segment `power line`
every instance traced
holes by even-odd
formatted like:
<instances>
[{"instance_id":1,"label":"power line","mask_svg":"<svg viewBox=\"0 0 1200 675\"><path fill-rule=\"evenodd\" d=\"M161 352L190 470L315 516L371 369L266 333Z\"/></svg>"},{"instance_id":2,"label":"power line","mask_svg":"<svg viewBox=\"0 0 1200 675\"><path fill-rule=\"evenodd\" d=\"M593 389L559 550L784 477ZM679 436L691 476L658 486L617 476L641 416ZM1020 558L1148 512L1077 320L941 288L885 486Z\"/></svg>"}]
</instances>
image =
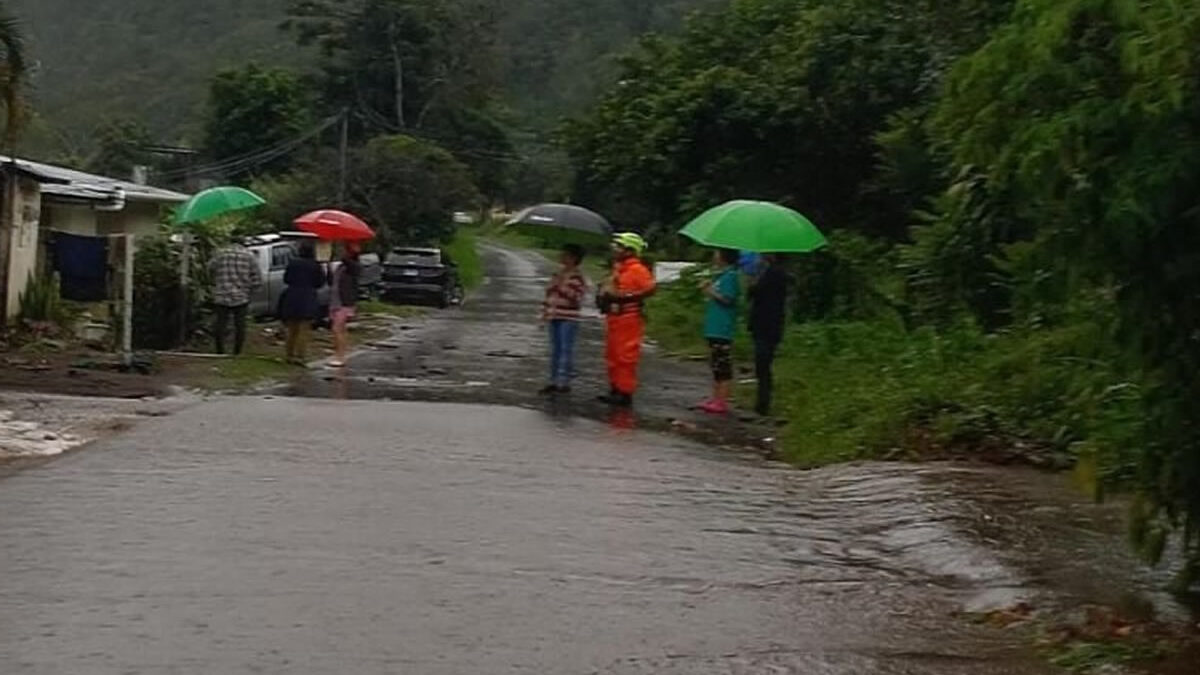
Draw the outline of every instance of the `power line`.
<instances>
[{"instance_id":1,"label":"power line","mask_svg":"<svg viewBox=\"0 0 1200 675\"><path fill-rule=\"evenodd\" d=\"M325 119L301 134L272 146L207 164L164 171L156 174L157 179L169 181L195 175L210 175L216 173L228 175L238 175L292 153L309 141L317 137L338 123L344 123L351 111L347 109ZM457 156L514 164L523 164L533 157L528 154L463 147L454 143L452 139L442 135L432 134L420 129L402 128L367 106L357 106L353 113L369 125L381 127L390 132L405 134L436 143ZM539 139L531 143L544 149L555 148L553 144ZM174 154L182 154L178 148L156 147L149 151L170 151Z\"/></svg>"},{"instance_id":2,"label":"power line","mask_svg":"<svg viewBox=\"0 0 1200 675\"><path fill-rule=\"evenodd\" d=\"M225 159L219 162L158 173L157 178L169 180L195 174L210 174L219 172L234 175L269 162L289 154L311 139L316 137L343 119L345 113L340 113L327 119L300 135L268 148Z\"/></svg>"},{"instance_id":3,"label":"power line","mask_svg":"<svg viewBox=\"0 0 1200 675\"><path fill-rule=\"evenodd\" d=\"M366 123L381 127L390 132L404 134L435 143L455 155L496 161L504 163L521 164L531 159L532 155L482 149L468 149L453 143L452 139L446 136L429 133L421 129L407 128L402 128L381 116L376 111L356 109L355 114ZM547 145L543 147L553 147Z\"/></svg>"},{"instance_id":4,"label":"power line","mask_svg":"<svg viewBox=\"0 0 1200 675\"><path fill-rule=\"evenodd\" d=\"M178 178L193 174L225 173L234 175L269 162L293 152L306 142L322 133L338 121L339 116L327 120L303 134L266 149L256 151L210 164L164 172L161 176L165 178Z\"/></svg>"}]
</instances>

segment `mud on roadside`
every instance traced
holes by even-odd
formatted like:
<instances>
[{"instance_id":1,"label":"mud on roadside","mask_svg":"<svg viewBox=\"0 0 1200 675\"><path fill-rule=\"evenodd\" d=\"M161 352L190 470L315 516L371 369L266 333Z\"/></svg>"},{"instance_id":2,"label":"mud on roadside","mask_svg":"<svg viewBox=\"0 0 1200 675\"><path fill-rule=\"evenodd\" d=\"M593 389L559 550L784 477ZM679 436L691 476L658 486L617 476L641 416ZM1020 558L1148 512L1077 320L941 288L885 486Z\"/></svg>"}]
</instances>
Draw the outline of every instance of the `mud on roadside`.
<instances>
[{"instance_id":1,"label":"mud on roadside","mask_svg":"<svg viewBox=\"0 0 1200 675\"><path fill-rule=\"evenodd\" d=\"M17 392L0 392L0 475L80 449L91 443L126 431L140 420L168 415L192 403L196 400L185 396L145 398L103 398Z\"/></svg>"}]
</instances>

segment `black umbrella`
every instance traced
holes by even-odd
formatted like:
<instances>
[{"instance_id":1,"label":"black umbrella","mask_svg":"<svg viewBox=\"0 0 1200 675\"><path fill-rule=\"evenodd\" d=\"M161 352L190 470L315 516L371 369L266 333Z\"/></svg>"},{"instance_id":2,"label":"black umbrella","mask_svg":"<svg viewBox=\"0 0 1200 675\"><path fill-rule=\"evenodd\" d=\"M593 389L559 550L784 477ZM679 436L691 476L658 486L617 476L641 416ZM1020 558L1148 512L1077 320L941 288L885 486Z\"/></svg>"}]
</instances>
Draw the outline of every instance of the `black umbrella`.
<instances>
[{"instance_id":1,"label":"black umbrella","mask_svg":"<svg viewBox=\"0 0 1200 675\"><path fill-rule=\"evenodd\" d=\"M548 242L588 245L603 244L613 236L612 227L604 217L583 207L563 204L542 204L523 210L507 222L507 227L520 233L536 237Z\"/></svg>"}]
</instances>

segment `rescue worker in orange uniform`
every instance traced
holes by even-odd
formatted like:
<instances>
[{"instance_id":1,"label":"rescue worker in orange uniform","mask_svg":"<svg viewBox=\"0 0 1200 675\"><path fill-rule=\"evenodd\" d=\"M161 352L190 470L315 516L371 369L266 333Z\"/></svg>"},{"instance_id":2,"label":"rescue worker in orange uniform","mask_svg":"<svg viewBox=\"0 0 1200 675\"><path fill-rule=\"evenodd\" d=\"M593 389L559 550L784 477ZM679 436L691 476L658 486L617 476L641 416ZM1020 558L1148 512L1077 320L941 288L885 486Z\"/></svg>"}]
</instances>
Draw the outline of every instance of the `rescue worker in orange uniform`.
<instances>
[{"instance_id":1,"label":"rescue worker in orange uniform","mask_svg":"<svg viewBox=\"0 0 1200 675\"><path fill-rule=\"evenodd\" d=\"M652 273L640 259L648 245L639 234L625 232L615 235L613 242L614 264L611 278L600 288L598 299L600 310L607 316L607 335L606 358L611 389L608 395L601 396L600 400L611 405L625 407L631 406L638 384L638 369L645 330L644 301L655 292L656 286Z\"/></svg>"}]
</instances>

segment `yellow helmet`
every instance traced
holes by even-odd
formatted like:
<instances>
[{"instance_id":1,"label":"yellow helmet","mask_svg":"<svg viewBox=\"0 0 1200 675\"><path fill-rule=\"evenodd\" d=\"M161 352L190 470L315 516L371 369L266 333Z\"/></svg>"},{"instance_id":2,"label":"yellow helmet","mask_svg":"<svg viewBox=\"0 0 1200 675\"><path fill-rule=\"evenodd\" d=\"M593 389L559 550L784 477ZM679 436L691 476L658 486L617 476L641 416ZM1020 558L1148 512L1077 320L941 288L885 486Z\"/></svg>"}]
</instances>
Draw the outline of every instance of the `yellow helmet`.
<instances>
[{"instance_id":1,"label":"yellow helmet","mask_svg":"<svg viewBox=\"0 0 1200 675\"><path fill-rule=\"evenodd\" d=\"M614 244L634 251L639 256L643 254L648 247L647 243L642 236L632 232L624 232L615 234L612 240Z\"/></svg>"}]
</instances>

